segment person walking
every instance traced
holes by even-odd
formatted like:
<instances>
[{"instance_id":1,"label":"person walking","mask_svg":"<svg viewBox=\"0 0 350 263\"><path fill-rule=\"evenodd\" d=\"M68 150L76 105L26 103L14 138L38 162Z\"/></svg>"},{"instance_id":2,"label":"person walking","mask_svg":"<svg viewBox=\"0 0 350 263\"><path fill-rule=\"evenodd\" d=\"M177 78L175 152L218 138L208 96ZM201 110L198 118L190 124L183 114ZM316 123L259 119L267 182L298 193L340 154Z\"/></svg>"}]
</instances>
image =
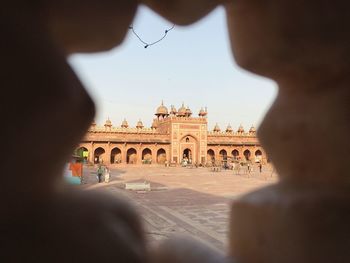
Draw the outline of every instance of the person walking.
<instances>
[{"instance_id":1,"label":"person walking","mask_svg":"<svg viewBox=\"0 0 350 263\"><path fill-rule=\"evenodd\" d=\"M104 172L104 170L102 166L100 165L98 166L97 175L98 179L98 183L101 183L102 181L102 176Z\"/></svg>"}]
</instances>

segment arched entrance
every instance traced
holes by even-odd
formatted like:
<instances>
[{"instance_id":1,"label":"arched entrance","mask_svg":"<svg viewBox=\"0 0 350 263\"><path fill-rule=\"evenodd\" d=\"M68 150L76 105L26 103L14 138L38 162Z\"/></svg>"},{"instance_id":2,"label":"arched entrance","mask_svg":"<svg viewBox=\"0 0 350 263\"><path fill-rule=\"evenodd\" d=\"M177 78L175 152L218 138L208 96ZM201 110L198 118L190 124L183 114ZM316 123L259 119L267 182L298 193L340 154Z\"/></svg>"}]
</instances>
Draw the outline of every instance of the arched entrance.
<instances>
[{"instance_id":1,"label":"arched entrance","mask_svg":"<svg viewBox=\"0 0 350 263\"><path fill-rule=\"evenodd\" d=\"M207 152L207 162L213 164L215 163L215 152L211 149L210 148Z\"/></svg>"},{"instance_id":2,"label":"arched entrance","mask_svg":"<svg viewBox=\"0 0 350 263\"><path fill-rule=\"evenodd\" d=\"M256 150L255 153L255 162L261 162L262 160L262 151L260 150Z\"/></svg>"},{"instance_id":3,"label":"arched entrance","mask_svg":"<svg viewBox=\"0 0 350 263\"><path fill-rule=\"evenodd\" d=\"M116 147L117 148L112 149L111 154L110 160L111 164L116 164L121 163L122 157L121 151L120 149Z\"/></svg>"},{"instance_id":4,"label":"arched entrance","mask_svg":"<svg viewBox=\"0 0 350 263\"><path fill-rule=\"evenodd\" d=\"M142 153L142 162L145 164L151 164L152 162L152 151L148 148L147 148L143 150Z\"/></svg>"},{"instance_id":5,"label":"arched entrance","mask_svg":"<svg viewBox=\"0 0 350 263\"><path fill-rule=\"evenodd\" d=\"M239 151L235 149L232 151L232 155L234 160L238 160L239 158Z\"/></svg>"},{"instance_id":6,"label":"arched entrance","mask_svg":"<svg viewBox=\"0 0 350 263\"><path fill-rule=\"evenodd\" d=\"M104 160L105 154L105 150L101 147L97 147L99 148L95 149L94 154L94 163L97 164L102 163L106 160Z\"/></svg>"},{"instance_id":7,"label":"arched entrance","mask_svg":"<svg viewBox=\"0 0 350 263\"><path fill-rule=\"evenodd\" d=\"M184 161L184 160L192 164L201 162L199 154L198 144L198 140L193 136L189 134L185 136L180 140L180 153L179 151L180 162Z\"/></svg>"},{"instance_id":8,"label":"arched entrance","mask_svg":"<svg viewBox=\"0 0 350 263\"><path fill-rule=\"evenodd\" d=\"M227 163L227 151L223 149L219 152L220 160L222 163L222 164Z\"/></svg>"},{"instance_id":9,"label":"arched entrance","mask_svg":"<svg viewBox=\"0 0 350 263\"><path fill-rule=\"evenodd\" d=\"M130 148L129 150L128 148L127 155L127 164L136 164L137 162L137 153L136 149L132 148Z\"/></svg>"},{"instance_id":10,"label":"arched entrance","mask_svg":"<svg viewBox=\"0 0 350 263\"><path fill-rule=\"evenodd\" d=\"M163 164L165 163L167 159L166 158L166 151L162 148L158 150L157 153L157 163L159 164Z\"/></svg>"},{"instance_id":11,"label":"arched entrance","mask_svg":"<svg viewBox=\"0 0 350 263\"><path fill-rule=\"evenodd\" d=\"M250 160L251 154L252 153L248 150L245 150L244 152L244 156L247 161Z\"/></svg>"},{"instance_id":12,"label":"arched entrance","mask_svg":"<svg viewBox=\"0 0 350 263\"><path fill-rule=\"evenodd\" d=\"M85 160L83 161L87 161L89 156L89 152L87 148L83 147L81 147L77 149L75 153L75 154L83 159Z\"/></svg>"},{"instance_id":13,"label":"arched entrance","mask_svg":"<svg viewBox=\"0 0 350 263\"><path fill-rule=\"evenodd\" d=\"M192 161L192 151L190 149L186 148L183 152L183 159L187 159L189 163L191 163L190 160Z\"/></svg>"}]
</instances>

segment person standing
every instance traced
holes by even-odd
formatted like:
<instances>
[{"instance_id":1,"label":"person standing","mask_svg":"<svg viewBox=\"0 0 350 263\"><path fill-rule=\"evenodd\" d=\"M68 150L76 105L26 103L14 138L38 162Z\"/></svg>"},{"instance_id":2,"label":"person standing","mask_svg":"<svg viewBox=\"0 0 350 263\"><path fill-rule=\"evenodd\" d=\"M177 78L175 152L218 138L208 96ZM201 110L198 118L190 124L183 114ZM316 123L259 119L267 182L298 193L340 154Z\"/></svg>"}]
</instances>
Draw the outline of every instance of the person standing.
<instances>
[{"instance_id":1,"label":"person standing","mask_svg":"<svg viewBox=\"0 0 350 263\"><path fill-rule=\"evenodd\" d=\"M104 172L104 170L102 166L100 165L98 166L97 175L98 179L98 183L101 183L102 181L102 176Z\"/></svg>"},{"instance_id":2,"label":"person standing","mask_svg":"<svg viewBox=\"0 0 350 263\"><path fill-rule=\"evenodd\" d=\"M262 172L262 163L260 161L259 166L259 170L261 174Z\"/></svg>"},{"instance_id":3,"label":"person standing","mask_svg":"<svg viewBox=\"0 0 350 263\"><path fill-rule=\"evenodd\" d=\"M108 167L105 167L105 171L104 176L105 183L109 183L110 177L110 171Z\"/></svg>"}]
</instances>

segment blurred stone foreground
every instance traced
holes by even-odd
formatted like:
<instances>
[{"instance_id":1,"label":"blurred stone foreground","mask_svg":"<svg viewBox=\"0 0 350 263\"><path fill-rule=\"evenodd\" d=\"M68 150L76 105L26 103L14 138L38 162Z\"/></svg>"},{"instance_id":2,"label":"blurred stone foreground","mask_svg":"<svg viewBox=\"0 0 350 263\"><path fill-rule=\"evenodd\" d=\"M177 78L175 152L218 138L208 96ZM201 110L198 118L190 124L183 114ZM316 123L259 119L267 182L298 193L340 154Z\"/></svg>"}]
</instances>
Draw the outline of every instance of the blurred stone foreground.
<instances>
[{"instance_id":1,"label":"blurred stone foreground","mask_svg":"<svg viewBox=\"0 0 350 263\"><path fill-rule=\"evenodd\" d=\"M0 253L2 262L223 262L230 260L244 263L287 262L348 262L350 258L349 199L349 174L347 165L350 161L348 133L349 129L349 21L349 2L342 0L329 1L323 0L271 0L223 1L207 0L195 1L175 0L170 1L148 0L143 2L174 23L184 25L197 21L218 5L224 4L228 15L228 26L235 61L244 69L275 80L279 86L279 94L258 131L258 137L280 176L280 183L254 192L234 201L231 209L229 246L226 255L216 251L192 239L180 238L167 241L155 249L148 249L145 240L145 234L136 211L123 197L117 198L97 192L76 192L58 184L65 163L93 120L94 106L79 80L65 61L70 53L106 51L120 44L135 14L139 1L78 0L74 1L3 1L0 13L1 47L1 85L3 89L0 106L4 124L0 130L3 145L0 159L2 164ZM17 156L19 148L25 152L25 156Z\"/></svg>"}]
</instances>

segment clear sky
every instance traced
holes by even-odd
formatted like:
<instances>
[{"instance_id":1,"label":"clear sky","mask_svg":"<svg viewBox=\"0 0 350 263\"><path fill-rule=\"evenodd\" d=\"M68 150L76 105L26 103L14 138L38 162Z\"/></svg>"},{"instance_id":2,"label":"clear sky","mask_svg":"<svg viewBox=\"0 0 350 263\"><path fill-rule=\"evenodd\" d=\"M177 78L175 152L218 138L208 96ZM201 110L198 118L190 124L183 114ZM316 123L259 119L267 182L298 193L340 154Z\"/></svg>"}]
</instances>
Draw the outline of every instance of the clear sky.
<instances>
[{"instance_id":1,"label":"clear sky","mask_svg":"<svg viewBox=\"0 0 350 263\"><path fill-rule=\"evenodd\" d=\"M122 45L112 51L90 55L75 55L70 58L70 62L96 103L97 109L96 122L102 125L109 116L114 126L119 126L125 117L131 126L135 126L140 118L146 126L150 126L156 110L163 99L165 106L175 105L178 109L183 102L190 107L193 113L197 114L201 107L208 107L208 118L210 130L217 123L224 130L229 122L235 130L241 124L247 129L253 124L258 126L276 95L277 90L274 82L249 73L237 67L231 54L226 26L225 12L222 8L218 8L208 16L195 24L188 27L182 27L176 26L163 41L158 44L145 49L135 36L130 32ZM133 25L138 34L148 43L157 40L164 35L164 30L172 26L171 24L145 7L141 7L138 12Z\"/></svg>"}]
</instances>

